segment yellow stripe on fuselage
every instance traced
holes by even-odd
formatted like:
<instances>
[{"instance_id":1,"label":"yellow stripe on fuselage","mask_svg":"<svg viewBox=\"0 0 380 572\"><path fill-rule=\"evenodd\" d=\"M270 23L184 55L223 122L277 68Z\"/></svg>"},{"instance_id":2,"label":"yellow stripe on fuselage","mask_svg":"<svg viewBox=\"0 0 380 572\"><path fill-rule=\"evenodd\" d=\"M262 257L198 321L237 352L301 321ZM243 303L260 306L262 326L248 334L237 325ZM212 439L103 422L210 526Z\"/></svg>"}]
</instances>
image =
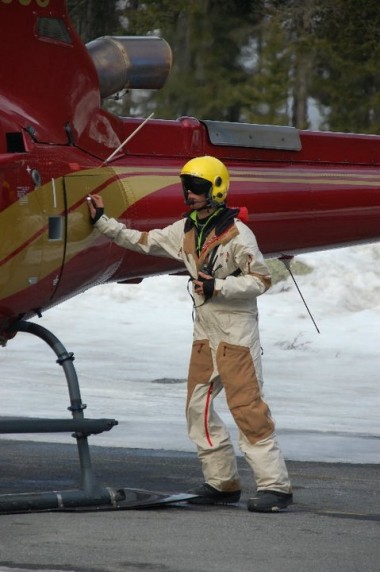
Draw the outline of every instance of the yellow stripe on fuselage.
<instances>
[{"instance_id":1,"label":"yellow stripe on fuselage","mask_svg":"<svg viewBox=\"0 0 380 572\"><path fill-rule=\"evenodd\" d=\"M93 193L102 195L109 215L117 218L130 207L145 197L171 185L178 184L180 193L179 171L173 167L108 167L84 170L71 173L54 181L56 196L56 205L53 204L53 186L50 182L28 193L27 200L16 202L0 213L1 240L0 245L0 297L5 298L28 287L32 281L39 281L49 275L53 275L53 281L58 278L63 256L63 241L49 241L48 236L48 217L53 216L65 216L63 190L65 186L68 212L68 232L65 263L91 245L97 236L89 222L86 196ZM347 186L380 187L379 175L359 171L345 173L338 170L321 172L317 170L309 170L305 167L296 171L292 168L274 169L269 168L253 169L230 168L231 182L291 184L307 186L311 191L314 186Z\"/></svg>"},{"instance_id":2,"label":"yellow stripe on fuselage","mask_svg":"<svg viewBox=\"0 0 380 572\"><path fill-rule=\"evenodd\" d=\"M53 187L51 182L28 193L26 200L16 202L0 213L1 242L0 247L0 298L4 299L37 283L47 276L53 275L51 289L53 293L63 260L64 240L54 241L48 239L48 220L50 216L64 216L65 212L64 207L63 186L65 184L68 215L68 230L65 263L90 246L98 236L90 224L86 198L88 194L99 193L103 196L109 215L117 218L131 206L143 198L178 181L178 174L166 175L149 174L145 175L132 175L128 177L128 173L136 173L137 169L116 169L109 167L76 172L54 180L56 194L56 207L53 206Z\"/></svg>"}]
</instances>

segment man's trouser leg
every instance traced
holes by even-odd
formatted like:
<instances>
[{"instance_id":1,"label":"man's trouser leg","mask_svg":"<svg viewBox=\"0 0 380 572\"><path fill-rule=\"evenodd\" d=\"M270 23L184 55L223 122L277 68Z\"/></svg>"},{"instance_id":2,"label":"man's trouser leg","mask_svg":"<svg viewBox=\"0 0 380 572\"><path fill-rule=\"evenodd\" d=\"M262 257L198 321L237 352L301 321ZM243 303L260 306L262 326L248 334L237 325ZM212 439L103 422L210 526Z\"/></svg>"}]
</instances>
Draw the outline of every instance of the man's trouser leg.
<instances>
[{"instance_id":1,"label":"man's trouser leg","mask_svg":"<svg viewBox=\"0 0 380 572\"><path fill-rule=\"evenodd\" d=\"M265 439L259 441L254 444L250 443L242 432L240 432L239 441L240 448L244 455L247 462L253 471L256 484L257 490L273 490L285 493L291 493L292 490L284 458L278 444L275 433Z\"/></svg>"},{"instance_id":2,"label":"man's trouser leg","mask_svg":"<svg viewBox=\"0 0 380 572\"><path fill-rule=\"evenodd\" d=\"M256 374L257 369L261 378L261 368L260 357L256 356L257 368L254 363L250 348L222 342L218 348L216 360L218 369L226 394L227 401L231 412L240 431L239 445L254 473L256 484L258 490L274 490L287 493L291 492L291 487L284 459L280 450L274 431L274 423L271 417L269 408L263 399L261 388L262 383Z\"/></svg>"},{"instance_id":3,"label":"man's trouser leg","mask_svg":"<svg viewBox=\"0 0 380 572\"><path fill-rule=\"evenodd\" d=\"M229 433L223 422L214 410L213 403L214 398L219 394L222 388L219 376L212 377L214 370L210 348L207 339L194 342L189 372L187 409L186 407L189 437L196 444L199 458L201 462L205 482L217 489L224 492L236 491L241 489L237 468L236 457Z\"/></svg>"}]
</instances>

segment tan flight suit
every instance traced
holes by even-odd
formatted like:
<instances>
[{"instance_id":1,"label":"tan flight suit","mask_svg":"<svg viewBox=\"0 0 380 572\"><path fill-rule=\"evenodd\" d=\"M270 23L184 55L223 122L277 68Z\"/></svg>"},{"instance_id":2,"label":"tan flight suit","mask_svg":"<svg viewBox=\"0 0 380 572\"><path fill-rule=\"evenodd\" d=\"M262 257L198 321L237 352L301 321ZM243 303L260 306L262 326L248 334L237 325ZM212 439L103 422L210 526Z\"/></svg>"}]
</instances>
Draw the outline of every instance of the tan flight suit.
<instances>
[{"instance_id":1,"label":"tan flight suit","mask_svg":"<svg viewBox=\"0 0 380 572\"><path fill-rule=\"evenodd\" d=\"M213 265L215 280L214 296L205 302L204 297L193 293L196 311L193 346L189 368L187 405L186 409L189 435L196 445L202 466L205 482L219 490L227 492L241 489L235 453L227 428L214 410L213 401L217 394L224 388L228 405L239 431L239 446L254 474L257 490L273 490L287 493L291 492L291 486L283 457L278 445L270 412L261 392L262 384L261 352L258 323L257 297L270 287L270 276L254 235L248 227L238 219L234 219L227 229L217 236L214 229L207 235L200 257L195 250L195 228L185 227L185 218L165 228L144 232L128 229L122 224L103 215L94 226L120 246L142 253L175 258L183 261L192 278L197 278L199 270L213 252L216 256Z\"/></svg>"}]
</instances>

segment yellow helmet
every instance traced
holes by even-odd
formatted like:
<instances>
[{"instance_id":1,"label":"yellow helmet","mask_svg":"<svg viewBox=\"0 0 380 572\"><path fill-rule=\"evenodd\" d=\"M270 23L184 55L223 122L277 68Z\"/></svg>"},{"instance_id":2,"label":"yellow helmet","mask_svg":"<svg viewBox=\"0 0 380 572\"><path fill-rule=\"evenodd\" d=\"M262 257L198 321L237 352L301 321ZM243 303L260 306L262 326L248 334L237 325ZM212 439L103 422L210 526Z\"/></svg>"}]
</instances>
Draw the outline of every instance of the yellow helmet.
<instances>
[{"instance_id":1,"label":"yellow helmet","mask_svg":"<svg viewBox=\"0 0 380 572\"><path fill-rule=\"evenodd\" d=\"M210 156L203 156L194 158L187 162L182 169L180 174L186 203L189 190L197 195L206 194L209 202L213 206L220 206L224 204L226 200L229 187L229 174L225 165L217 158Z\"/></svg>"}]
</instances>

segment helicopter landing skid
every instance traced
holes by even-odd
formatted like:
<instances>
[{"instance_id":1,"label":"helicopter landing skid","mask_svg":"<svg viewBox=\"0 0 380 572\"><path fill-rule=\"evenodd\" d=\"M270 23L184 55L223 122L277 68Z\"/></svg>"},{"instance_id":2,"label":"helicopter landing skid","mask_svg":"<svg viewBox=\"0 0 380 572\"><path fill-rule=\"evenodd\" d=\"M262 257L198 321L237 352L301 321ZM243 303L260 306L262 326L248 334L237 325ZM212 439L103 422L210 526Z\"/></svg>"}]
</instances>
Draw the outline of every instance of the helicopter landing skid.
<instances>
[{"instance_id":1,"label":"helicopter landing skid","mask_svg":"<svg viewBox=\"0 0 380 572\"><path fill-rule=\"evenodd\" d=\"M57 356L57 363L63 367L68 387L72 419L50 419L10 418L0 421L0 434L27 433L74 432L72 436L76 438L81 472L81 485L79 489L73 490L8 494L0 494L0 514L51 511L122 510L142 508L151 508L185 502L197 495L160 493L138 489L102 487L97 481L93 472L87 436L112 429L118 422L114 419L86 419L82 411L87 407L82 402L78 379L73 363L74 357L50 331L38 324L21 320L12 325L12 332L23 332L35 335L47 343Z\"/></svg>"}]
</instances>

